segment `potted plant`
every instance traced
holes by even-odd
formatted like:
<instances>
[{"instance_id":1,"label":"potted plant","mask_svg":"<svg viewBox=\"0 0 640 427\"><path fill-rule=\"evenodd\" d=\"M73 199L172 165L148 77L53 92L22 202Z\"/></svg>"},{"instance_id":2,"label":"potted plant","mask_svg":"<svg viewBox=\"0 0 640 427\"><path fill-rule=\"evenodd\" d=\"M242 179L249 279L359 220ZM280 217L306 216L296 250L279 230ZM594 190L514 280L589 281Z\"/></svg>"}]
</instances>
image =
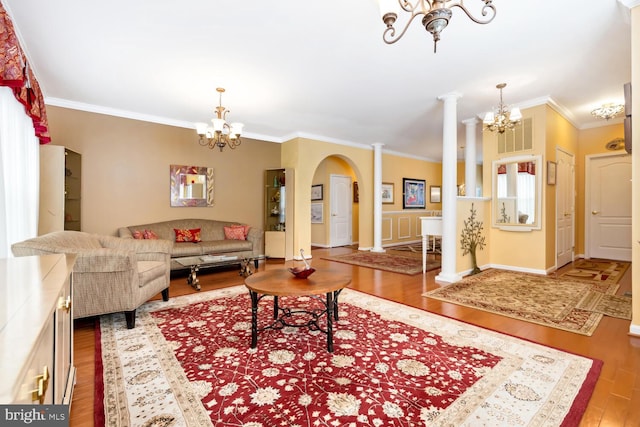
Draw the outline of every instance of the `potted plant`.
<instances>
[{"instance_id":1,"label":"potted plant","mask_svg":"<svg viewBox=\"0 0 640 427\"><path fill-rule=\"evenodd\" d=\"M472 202L470 211L470 215L468 219L464 220L464 227L461 236L461 248L463 251L463 255L471 254L472 264L472 270L470 276L481 272L477 264L476 251L478 249L482 250L485 245L485 238L482 234L483 226L483 222L476 220L477 213Z\"/></svg>"}]
</instances>

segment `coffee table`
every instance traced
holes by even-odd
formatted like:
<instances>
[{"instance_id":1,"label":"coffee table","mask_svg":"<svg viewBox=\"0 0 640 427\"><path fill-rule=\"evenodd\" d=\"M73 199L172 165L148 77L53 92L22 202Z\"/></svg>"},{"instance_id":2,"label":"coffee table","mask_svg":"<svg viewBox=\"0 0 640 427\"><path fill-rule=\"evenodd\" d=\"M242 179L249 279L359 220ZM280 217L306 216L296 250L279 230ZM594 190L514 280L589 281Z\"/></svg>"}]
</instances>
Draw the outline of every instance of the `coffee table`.
<instances>
[{"instance_id":1,"label":"coffee table","mask_svg":"<svg viewBox=\"0 0 640 427\"><path fill-rule=\"evenodd\" d=\"M351 277L343 273L329 269L317 271L306 279L295 278L286 268L277 268L256 273L244 279L245 285L248 289L251 297L252 311L252 329L251 348L257 348L257 334L261 331L271 329L281 329L285 327L308 327L312 330L317 330L327 334L327 352L333 352L333 320L338 320L338 298L341 291L351 283ZM318 300L324 305L322 310L310 311L305 308L295 309L279 307L278 298L282 296L309 296ZM258 302L266 296L274 296L273 318L275 322L258 330ZM292 322L294 316L305 315L309 317L307 323L297 322ZM322 328L319 322L326 315L326 329ZM319 296L325 295L324 299Z\"/></svg>"},{"instance_id":2,"label":"coffee table","mask_svg":"<svg viewBox=\"0 0 640 427\"><path fill-rule=\"evenodd\" d=\"M184 267L190 268L190 272L186 282L200 292L201 288L197 274L200 268L218 267L230 265L239 264L242 262L243 258L235 255L198 255L200 256L178 257L173 259ZM264 256L258 256L256 257L248 258L249 261L253 261L257 269L258 260L264 258Z\"/></svg>"}]
</instances>

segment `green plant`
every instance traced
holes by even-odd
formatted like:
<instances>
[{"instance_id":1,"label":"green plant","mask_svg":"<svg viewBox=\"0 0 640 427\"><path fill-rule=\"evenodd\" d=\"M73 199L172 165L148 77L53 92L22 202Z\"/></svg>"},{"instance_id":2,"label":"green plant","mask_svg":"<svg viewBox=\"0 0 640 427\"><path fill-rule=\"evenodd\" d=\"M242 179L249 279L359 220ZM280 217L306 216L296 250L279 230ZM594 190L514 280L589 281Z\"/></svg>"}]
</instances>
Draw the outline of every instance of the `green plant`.
<instances>
[{"instance_id":1,"label":"green plant","mask_svg":"<svg viewBox=\"0 0 640 427\"><path fill-rule=\"evenodd\" d=\"M468 219L464 220L464 227L461 236L461 248L463 251L463 255L471 254L472 264L473 269L470 274L473 275L481 272L477 264L476 253L477 249L482 250L485 245L485 238L482 234L483 226L483 222L476 220L477 213L472 202L470 211L470 215Z\"/></svg>"}]
</instances>

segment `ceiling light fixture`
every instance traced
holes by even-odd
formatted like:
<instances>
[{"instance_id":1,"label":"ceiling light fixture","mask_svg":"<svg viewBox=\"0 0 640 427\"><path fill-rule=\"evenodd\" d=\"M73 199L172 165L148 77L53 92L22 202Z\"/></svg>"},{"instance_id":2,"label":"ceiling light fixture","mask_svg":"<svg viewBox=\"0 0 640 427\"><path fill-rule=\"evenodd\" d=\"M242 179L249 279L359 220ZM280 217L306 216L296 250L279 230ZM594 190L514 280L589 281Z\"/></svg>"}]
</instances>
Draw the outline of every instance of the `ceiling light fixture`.
<instances>
[{"instance_id":1,"label":"ceiling light fixture","mask_svg":"<svg viewBox=\"0 0 640 427\"><path fill-rule=\"evenodd\" d=\"M624 104L607 103L591 111L591 113L593 116L607 120L613 118L624 110Z\"/></svg>"},{"instance_id":2,"label":"ceiling light fixture","mask_svg":"<svg viewBox=\"0 0 640 427\"><path fill-rule=\"evenodd\" d=\"M493 112L487 112L483 120L485 126L485 130L496 131L503 134L507 129L513 130L520 122L522 118L522 115L518 107L514 107L509 112L503 102L502 90L506 85L506 83L501 83L495 86L500 90L500 102L495 113Z\"/></svg>"},{"instance_id":3,"label":"ceiling light fixture","mask_svg":"<svg viewBox=\"0 0 640 427\"><path fill-rule=\"evenodd\" d=\"M379 0L380 11L383 21L387 27L383 34L383 40L388 44L394 43L403 37L413 19L420 15L424 15L422 23L426 30L433 35L434 43L434 54L436 51L437 43L440 39L440 33L448 24L452 16L451 8L458 7L463 10L468 17L473 21L480 24L486 24L490 22L495 18L496 10L491 0L481 0L484 4L481 11L483 17L490 16L487 18L481 19L474 17L464 5L464 0L460 0L456 3L452 3L453 0ZM407 22L402 30L397 37L394 25L397 19L401 9L411 14Z\"/></svg>"},{"instance_id":4,"label":"ceiling light fixture","mask_svg":"<svg viewBox=\"0 0 640 427\"><path fill-rule=\"evenodd\" d=\"M240 136L244 125L241 123L234 123L228 124L226 121L226 116L230 111L221 105L221 99L222 95L225 91L224 87L215 89L219 94L219 105L216 109L216 118L212 119L213 127L208 127L206 123L196 123L196 130L199 136L199 143L203 146L207 146L211 149L218 147L222 153L225 146L229 146L233 150L242 143Z\"/></svg>"}]
</instances>

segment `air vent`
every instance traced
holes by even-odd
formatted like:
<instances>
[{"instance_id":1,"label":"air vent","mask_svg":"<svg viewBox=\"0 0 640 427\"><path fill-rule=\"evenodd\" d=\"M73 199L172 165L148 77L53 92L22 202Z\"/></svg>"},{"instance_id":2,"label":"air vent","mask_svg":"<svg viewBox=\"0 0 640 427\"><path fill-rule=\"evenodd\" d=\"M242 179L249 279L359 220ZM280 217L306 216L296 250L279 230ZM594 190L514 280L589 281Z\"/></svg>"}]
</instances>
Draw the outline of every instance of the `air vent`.
<instances>
[{"instance_id":1,"label":"air vent","mask_svg":"<svg viewBox=\"0 0 640 427\"><path fill-rule=\"evenodd\" d=\"M533 146L532 123L532 118L524 118L519 125L516 126L512 131L508 130L501 134L497 134L498 153L510 153L528 150L532 150Z\"/></svg>"}]
</instances>

